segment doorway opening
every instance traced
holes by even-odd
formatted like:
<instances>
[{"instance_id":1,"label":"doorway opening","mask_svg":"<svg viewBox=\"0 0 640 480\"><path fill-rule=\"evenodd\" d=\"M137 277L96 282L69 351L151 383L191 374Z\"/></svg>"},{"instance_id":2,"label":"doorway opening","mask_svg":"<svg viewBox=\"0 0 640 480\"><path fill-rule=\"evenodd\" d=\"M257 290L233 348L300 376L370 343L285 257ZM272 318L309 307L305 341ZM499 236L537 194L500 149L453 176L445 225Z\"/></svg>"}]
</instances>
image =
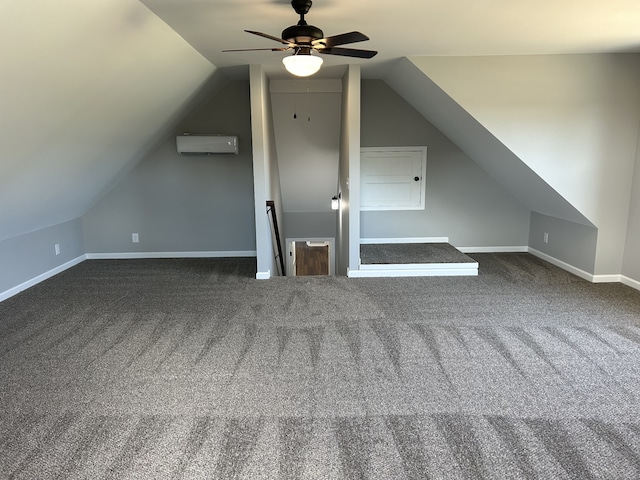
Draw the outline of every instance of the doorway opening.
<instances>
[{"instance_id":1,"label":"doorway opening","mask_svg":"<svg viewBox=\"0 0 640 480\"><path fill-rule=\"evenodd\" d=\"M288 255L287 256L288 260L287 271L289 276L328 275L335 275L335 261L334 238L298 238L290 239L286 239Z\"/></svg>"}]
</instances>

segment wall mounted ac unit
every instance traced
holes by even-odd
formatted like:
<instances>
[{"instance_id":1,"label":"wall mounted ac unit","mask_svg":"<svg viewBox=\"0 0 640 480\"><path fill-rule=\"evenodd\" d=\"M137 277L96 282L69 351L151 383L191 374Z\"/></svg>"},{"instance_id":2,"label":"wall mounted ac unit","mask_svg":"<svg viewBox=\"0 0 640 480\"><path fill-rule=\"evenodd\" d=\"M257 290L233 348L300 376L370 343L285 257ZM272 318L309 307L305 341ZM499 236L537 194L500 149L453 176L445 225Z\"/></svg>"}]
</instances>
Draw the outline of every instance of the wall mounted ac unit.
<instances>
[{"instance_id":1,"label":"wall mounted ac unit","mask_svg":"<svg viewBox=\"0 0 640 480\"><path fill-rule=\"evenodd\" d=\"M176 137L177 153L185 155L238 155L238 137L233 135L208 135L184 134Z\"/></svg>"}]
</instances>

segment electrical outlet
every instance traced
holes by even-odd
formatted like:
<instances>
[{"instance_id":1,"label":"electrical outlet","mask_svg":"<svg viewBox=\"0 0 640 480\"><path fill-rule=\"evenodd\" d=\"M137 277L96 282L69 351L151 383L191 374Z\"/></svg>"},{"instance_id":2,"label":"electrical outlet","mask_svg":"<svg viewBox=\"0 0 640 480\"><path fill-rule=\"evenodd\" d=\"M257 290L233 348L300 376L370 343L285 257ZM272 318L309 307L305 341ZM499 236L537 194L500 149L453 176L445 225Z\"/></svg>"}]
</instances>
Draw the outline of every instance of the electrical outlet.
<instances>
[{"instance_id":1,"label":"electrical outlet","mask_svg":"<svg viewBox=\"0 0 640 480\"><path fill-rule=\"evenodd\" d=\"M139 243L139 234L137 233L132 233L132 242L135 243Z\"/></svg>"},{"instance_id":2,"label":"electrical outlet","mask_svg":"<svg viewBox=\"0 0 640 480\"><path fill-rule=\"evenodd\" d=\"M55 244L54 247L55 255L59 255L61 252L60 248L60 244Z\"/></svg>"},{"instance_id":3,"label":"electrical outlet","mask_svg":"<svg viewBox=\"0 0 640 480\"><path fill-rule=\"evenodd\" d=\"M544 232L544 234L543 239L544 243L548 243L549 241L549 234L546 232Z\"/></svg>"}]
</instances>

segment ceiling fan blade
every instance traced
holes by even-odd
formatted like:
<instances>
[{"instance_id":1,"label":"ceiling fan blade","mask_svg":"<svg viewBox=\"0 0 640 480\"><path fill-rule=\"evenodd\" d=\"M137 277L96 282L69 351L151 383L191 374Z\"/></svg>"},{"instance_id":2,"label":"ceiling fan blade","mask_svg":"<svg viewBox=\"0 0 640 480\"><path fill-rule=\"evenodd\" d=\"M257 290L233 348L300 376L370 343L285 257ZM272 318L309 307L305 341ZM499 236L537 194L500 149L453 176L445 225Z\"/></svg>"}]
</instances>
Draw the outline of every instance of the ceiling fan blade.
<instances>
[{"instance_id":1,"label":"ceiling fan blade","mask_svg":"<svg viewBox=\"0 0 640 480\"><path fill-rule=\"evenodd\" d=\"M322 54L326 54L344 56L360 58L366 58L366 59L374 57L378 53L377 51L346 48L336 47L338 48L320 48L316 50Z\"/></svg>"},{"instance_id":2,"label":"ceiling fan blade","mask_svg":"<svg viewBox=\"0 0 640 480\"><path fill-rule=\"evenodd\" d=\"M312 41L313 46L321 44L328 48L334 47L334 46L365 41L369 40L369 37L361 33L356 31L349 32Z\"/></svg>"},{"instance_id":3,"label":"ceiling fan blade","mask_svg":"<svg viewBox=\"0 0 640 480\"><path fill-rule=\"evenodd\" d=\"M283 39L264 33L256 31L246 30L245 31L245 32L260 36L269 39L273 40L286 45L293 46L291 43Z\"/></svg>"},{"instance_id":4,"label":"ceiling fan blade","mask_svg":"<svg viewBox=\"0 0 640 480\"><path fill-rule=\"evenodd\" d=\"M285 48L256 48L236 49L232 49L222 50L222 52L232 52L253 51L285 51L290 50L294 47L287 47Z\"/></svg>"}]
</instances>

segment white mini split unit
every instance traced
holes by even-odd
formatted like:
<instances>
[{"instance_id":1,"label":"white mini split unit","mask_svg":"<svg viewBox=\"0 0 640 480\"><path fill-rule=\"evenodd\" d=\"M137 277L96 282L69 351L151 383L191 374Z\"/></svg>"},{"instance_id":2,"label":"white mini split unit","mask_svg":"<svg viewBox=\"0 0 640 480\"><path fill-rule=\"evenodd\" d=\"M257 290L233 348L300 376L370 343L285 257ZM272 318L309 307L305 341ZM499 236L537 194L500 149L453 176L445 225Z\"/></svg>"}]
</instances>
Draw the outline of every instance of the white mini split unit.
<instances>
[{"instance_id":1,"label":"white mini split unit","mask_svg":"<svg viewBox=\"0 0 640 480\"><path fill-rule=\"evenodd\" d=\"M185 134L176 137L177 153L184 155L220 155L224 156L233 155L238 155L238 137L234 135L207 135Z\"/></svg>"}]
</instances>

